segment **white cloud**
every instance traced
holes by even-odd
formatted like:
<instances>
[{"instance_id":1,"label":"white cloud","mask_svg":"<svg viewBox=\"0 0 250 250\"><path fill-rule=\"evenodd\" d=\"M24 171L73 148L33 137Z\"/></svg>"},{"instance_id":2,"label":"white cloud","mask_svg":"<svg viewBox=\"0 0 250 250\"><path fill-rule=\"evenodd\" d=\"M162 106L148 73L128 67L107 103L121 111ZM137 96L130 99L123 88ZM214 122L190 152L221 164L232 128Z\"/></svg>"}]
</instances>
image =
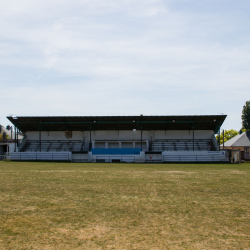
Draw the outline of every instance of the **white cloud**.
<instances>
[{"instance_id":1,"label":"white cloud","mask_svg":"<svg viewBox=\"0 0 250 250\"><path fill-rule=\"evenodd\" d=\"M0 71L1 75L0 88L10 87L11 95L1 97L0 105L6 107L0 110L0 119L7 122L4 117L10 113L22 115L94 115L165 114L213 114L226 113L230 116L235 117L249 97L249 67L250 63L249 28L245 24L249 19L243 21L240 14L244 12L244 6L237 10L228 8L226 13L221 12L219 8L205 10L209 4L206 0L203 4L189 0L189 7L184 9L174 1L146 0L131 1L68 0L36 1L12 1L0 2L2 13L0 17ZM237 118L227 118L229 128L239 129L241 120ZM230 10L234 15L234 23L230 18ZM241 29L242 25L246 29L243 34Z\"/></svg>"}]
</instances>

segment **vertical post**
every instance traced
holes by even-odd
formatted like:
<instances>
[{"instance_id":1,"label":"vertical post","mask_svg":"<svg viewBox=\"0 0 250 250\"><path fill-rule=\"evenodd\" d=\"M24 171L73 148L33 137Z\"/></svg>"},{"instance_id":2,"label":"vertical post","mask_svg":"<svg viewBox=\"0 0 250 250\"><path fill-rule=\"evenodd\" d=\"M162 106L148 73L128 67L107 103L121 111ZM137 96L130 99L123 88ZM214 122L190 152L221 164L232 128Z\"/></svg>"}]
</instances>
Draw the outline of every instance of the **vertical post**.
<instances>
[{"instance_id":1,"label":"vertical post","mask_svg":"<svg viewBox=\"0 0 250 250\"><path fill-rule=\"evenodd\" d=\"M219 152L220 150L220 130L219 128L218 140L219 148Z\"/></svg>"},{"instance_id":2,"label":"vertical post","mask_svg":"<svg viewBox=\"0 0 250 250\"><path fill-rule=\"evenodd\" d=\"M218 135L218 139L219 149L220 152L220 122L219 124L219 128L218 133L219 131Z\"/></svg>"},{"instance_id":3,"label":"vertical post","mask_svg":"<svg viewBox=\"0 0 250 250\"><path fill-rule=\"evenodd\" d=\"M14 136L15 146L14 152L16 152L16 125L14 128L14 134L15 132Z\"/></svg>"},{"instance_id":4,"label":"vertical post","mask_svg":"<svg viewBox=\"0 0 250 250\"><path fill-rule=\"evenodd\" d=\"M224 149L224 128L223 130L223 151Z\"/></svg>"},{"instance_id":5,"label":"vertical post","mask_svg":"<svg viewBox=\"0 0 250 250\"><path fill-rule=\"evenodd\" d=\"M142 150L142 122L141 124L141 152Z\"/></svg>"},{"instance_id":6,"label":"vertical post","mask_svg":"<svg viewBox=\"0 0 250 250\"><path fill-rule=\"evenodd\" d=\"M90 140L89 147L89 151L91 151L92 147L91 133L91 122L90 124Z\"/></svg>"},{"instance_id":7,"label":"vertical post","mask_svg":"<svg viewBox=\"0 0 250 250\"><path fill-rule=\"evenodd\" d=\"M19 133L19 129L17 127L17 148L19 146L19 142L18 137Z\"/></svg>"},{"instance_id":8,"label":"vertical post","mask_svg":"<svg viewBox=\"0 0 250 250\"><path fill-rule=\"evenodd\" d=\"M41 120L39 123L39 148L40 150L39 151L41 152Z\"/></svg>"},{"instance_id":9,"label":"vertical post","mask_svg":"<svg viewBox=\"0 0 250 250\"><path fill-rule=\"evenodd\" d=\"M194 150L194 121L193 123L193 152Z\"/></svg>"}]
</instances>

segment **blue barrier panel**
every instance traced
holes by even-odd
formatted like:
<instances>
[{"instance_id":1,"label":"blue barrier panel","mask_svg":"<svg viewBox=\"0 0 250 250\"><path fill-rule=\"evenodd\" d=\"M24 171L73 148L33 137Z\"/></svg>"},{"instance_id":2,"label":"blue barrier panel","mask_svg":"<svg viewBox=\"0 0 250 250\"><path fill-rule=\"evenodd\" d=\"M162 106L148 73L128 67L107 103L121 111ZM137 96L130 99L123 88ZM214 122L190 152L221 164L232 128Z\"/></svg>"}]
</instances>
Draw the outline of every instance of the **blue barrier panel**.
<instances>
[{"instance_id":1,"label":"blue barrier panel","mask_svg":"<svg viewBox=\"0 0 250 250\"><path fill-rule=\"evenodd\" d=\"M91 149L93 155L97 154L101 155L106 154L114 155L115 154L122 154L120 155L129 154L140 154L141 148L108 148L110 149L102 148L93 148L95 149Z\"/></svg>"}]
</instances>

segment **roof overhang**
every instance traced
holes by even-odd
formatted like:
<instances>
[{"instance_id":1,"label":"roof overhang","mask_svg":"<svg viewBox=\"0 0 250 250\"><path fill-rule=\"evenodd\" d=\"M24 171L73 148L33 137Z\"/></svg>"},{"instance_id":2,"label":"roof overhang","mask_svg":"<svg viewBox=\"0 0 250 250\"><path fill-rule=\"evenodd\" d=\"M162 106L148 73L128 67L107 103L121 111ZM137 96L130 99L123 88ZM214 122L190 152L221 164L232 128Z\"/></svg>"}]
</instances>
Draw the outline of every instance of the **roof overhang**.
<instances>
[{"instance_id":1,"label":"roof overhang","mask_svg":"<svg viewBox=\"0 0 250 250\"><path fill-rule=\"evenodd\" d=\"M33 131L78 131L99 130L130 130L134 129L153 130L213 130L216 134L227 116L225 115L197 115L195 116L38 116L29 116L7 117L13 124L16 127L22 132Z\"/></svg>"}]
</instances>

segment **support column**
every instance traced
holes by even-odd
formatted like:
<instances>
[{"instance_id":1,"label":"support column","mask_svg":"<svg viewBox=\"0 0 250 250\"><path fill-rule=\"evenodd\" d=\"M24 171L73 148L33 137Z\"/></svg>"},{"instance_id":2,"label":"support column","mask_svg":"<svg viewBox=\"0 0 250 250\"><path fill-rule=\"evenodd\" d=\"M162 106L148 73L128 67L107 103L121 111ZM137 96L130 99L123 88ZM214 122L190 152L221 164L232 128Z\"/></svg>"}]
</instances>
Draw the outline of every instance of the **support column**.
<instances>
[{"instance_id":1,"label":"support column","mask_svg":"<svg viewBox=\"0 0 250 250\"><path fill-rule=\"evenodd\" d=\"M218 138L219 150L220 152L220 126L218 131L219 133L218 134Z\"/></svg>"},{"instance_id":2,"label":"support column","mask_svg":"<svg viewBox=\"0 0 250 250\"><path fill-rule=\"evenodd\" d=\"M142 150L142 122L141 124L141 152Z\"/></svg>"},{"instance_id":3,"label":"support column","mask_svg":"<svg viewBox=\"0 0 250 250\"><path fill-rule=\"evenodd\" d=\"M224 128L223 130L223 151L224 149Z\"/></svg>"},{"instance_id":4,"label":"support column","mask_svg":"<svg viewBox=\"0 0 250 250\"><path fill-rule=\"evenodd\" d=\"M14 126L14 137L15 145L14 152L16 152L16 126Z\"/></svg>"},{"instance_id":5,"label":"support column","mask_svg":"<svg viewBox=\"0 0 250 250\"><path fill-rule=\"evenodd\" d=\"M41 122L39 122L39 150L41 153Z\"/></svg>"},{"instance_id":6,"label":"support column","mask_svg":"<svg viewBox=\"0 0 250 250\"><path fill-rule=\"evenodd\" d=\"M105 142L105 147L107 150L108 146L108 142Z\"/></svg>"},{"instance_id":7,"label":"support column","mask_svg":"<svg viewBox=\"0 0 250 250\"><path fill-rule=\"evenodd\" d=\"M18 135L20 134L20 130L18 128L17 130L17 147L19 147L19 142Z\"/></svg>"},{"instance_id":8,"label":"support column","mask_svg":"<svg viewBox=\"0 0 250 250\"><path fill-rule=\"evenodd\" d=\"M122 143L123 142L119 141L119 148L122 148Z\"/></svg>"},{"instance_id":9,"label":"support column","mask_svg":"<svg viewBox=\"0 0 250 250\"><path fill-rule=\"evenodd\" d=\"M193 124L193 152L194 150L194 122Z\"/></svg>"},{"instance_id":10,"label":"support column","mask_svg":"<svg viewBox=\"0 0 250 250\"><path fill-rule=\"evenodd\" d=\"M90 140L89 147L89 151L91 151L92 147L91 133L91 122L90 124Z\"/></svg>"}]
</instances>

